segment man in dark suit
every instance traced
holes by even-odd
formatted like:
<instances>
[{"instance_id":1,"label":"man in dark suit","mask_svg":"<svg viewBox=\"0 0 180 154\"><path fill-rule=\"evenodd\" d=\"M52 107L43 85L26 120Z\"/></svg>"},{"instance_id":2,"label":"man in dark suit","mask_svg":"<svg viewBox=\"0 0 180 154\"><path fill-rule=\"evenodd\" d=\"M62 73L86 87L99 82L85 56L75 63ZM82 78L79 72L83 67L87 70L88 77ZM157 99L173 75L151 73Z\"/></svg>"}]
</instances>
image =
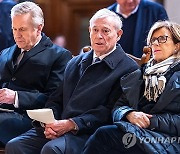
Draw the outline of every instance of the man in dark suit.
<instances>
[{"instance_id":1,"label":"man in dark suit","mask_svg":"<svg viewBox=\"0 0 180 154\"><path fill-rule=\"evenodd\" d=\"M132 1L126 0L116 0L117 2L107 8L112 11L113 11L119 15L122 19L123 23L122 31L123 29L123 35L119 42L117 43L120 43L125 52L140 58L142 56L143 52L143 47L146 46L146 40L149 30L154 23L159 20L167 20L168 18L167 14L164 8L159 4L158 3L147 0L130 0Z\"/></svg>"},{"instance_id":2,"label":"man in dark suit","mask_svg":"<svg viewBox=\"0 0 180 154\"><path fill-rule=\"evenodd\" d=\"M115 45L122 35L122 31L121 29L122 23L118 15L106 9L101 9L90 20L90 25L89 30L92 49L90 51L75 57L69 62L65 70L63 85L60 85L56 92L52 95L46 104L46 107L52 108L56 119L57 119L54 123L46 124L44 129L32 129L24 134L8 142L6 149L6 154L18 154L23 153L30 154L34 153L49 154L55 153L80 154L86 141L93 132L100 126L111 123L111 109L120 96L122 91L120 84L120 78L125 75L136 70L138 66L134 61L125 54L120 45Z\"/></svg>"},{"instance_id":3,"label":"man in dark suit","mask_svg":"<svg viewBox=\"0 0 180 154\"><path fill-rule=\"evenodd\" d=\"M44 21L42 9L31 2L21 3L14 6L11 11L12 25L13 33L16 44L6 49L2 50L0 57L0 63L1 61L0 70L0 123L0 140L1 144L5 144L11 139L25 132L31 128L31 121L26 114L27 109L43 108L48 97L58 86L62 84L63 76L65 67L67 63L71 58L71 53L65 49L53 44L49 38L45 34L41 33L44 25ZM2 110L9 109L9 112Z\"/></svg>"}]
</instances>

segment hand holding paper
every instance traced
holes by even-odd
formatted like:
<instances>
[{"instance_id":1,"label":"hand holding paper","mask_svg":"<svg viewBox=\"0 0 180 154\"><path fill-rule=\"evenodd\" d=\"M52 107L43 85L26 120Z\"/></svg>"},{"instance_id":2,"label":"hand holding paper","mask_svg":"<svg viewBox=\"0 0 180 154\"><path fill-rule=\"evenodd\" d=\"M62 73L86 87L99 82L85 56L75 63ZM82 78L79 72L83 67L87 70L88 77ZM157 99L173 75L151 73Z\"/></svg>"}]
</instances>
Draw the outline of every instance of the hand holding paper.
<instances>
[{"instance_id":1,"label":"hand holding paper","mask_svg":"<svg viewBox=\"0 0 180 154\"><path fill-rule=\"evenodd\" d=\"M37 109L31 110L27 110L27 113L30 118L46 124L49 124L55 122L54 114L53 113L52 109L46 108L42 109Z\"/></svg>"}]
</instances>

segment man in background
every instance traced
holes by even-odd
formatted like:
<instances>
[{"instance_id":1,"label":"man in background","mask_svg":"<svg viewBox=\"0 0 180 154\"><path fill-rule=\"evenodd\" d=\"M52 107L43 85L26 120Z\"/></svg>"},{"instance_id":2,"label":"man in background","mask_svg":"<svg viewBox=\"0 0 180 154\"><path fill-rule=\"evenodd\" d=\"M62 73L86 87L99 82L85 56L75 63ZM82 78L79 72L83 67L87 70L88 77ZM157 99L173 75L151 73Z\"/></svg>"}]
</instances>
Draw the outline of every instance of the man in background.
<instances>
[{"instance_id":1,"label":"man in background","mask_svg":"<svg viewBox=\"0 0 180 154\"><path fill-rule=\"evenodd\" d=\"M10 14L11 9L16 3L12 0L0 0L0 51L5 48L9 47L15 43L13 37L11 25L11 21Z\"/></svg>"},{"instance_id":2,"label":"man in background","mask_svg":"<svg viewBox=\"0 0 180 154\"><path fill-rule=\"evenodd\" d=\"M65 48L66 44L66 40L65 36L61 35L58 35L54 38L53 43L57 45Z\"/></svg>"},{"instance_id":3,"label":"man in background","mask_svg":"<svg viewBox=\"0 0 180 154\"><path fill-rule=\"evenodd\" d=\"M123 28L122 26L123 33L122 38L118 41L121 45L125 52L135 56L139 58L142 56L143 52L143 48L146 44L146 40L148 32L150 28L156 21L161 20L167 20L168 18L167 14L164 8L159 4L158 3L147 0L116 0L117 2L112 5L108 7L108 9L113 11L119 15L122 19L123 23Z\"/></svg>"}]
</instances>

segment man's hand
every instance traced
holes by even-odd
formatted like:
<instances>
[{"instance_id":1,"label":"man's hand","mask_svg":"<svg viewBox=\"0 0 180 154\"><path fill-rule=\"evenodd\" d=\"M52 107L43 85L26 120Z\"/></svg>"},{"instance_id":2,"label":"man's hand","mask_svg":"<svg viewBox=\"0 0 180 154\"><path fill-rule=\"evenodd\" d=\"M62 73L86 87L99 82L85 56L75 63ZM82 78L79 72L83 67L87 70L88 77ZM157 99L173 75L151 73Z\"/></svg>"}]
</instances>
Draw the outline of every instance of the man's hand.
<instances>
[{"instance_id":1,"label":"man's hand","mask_svg":"<svg viewBox=\"0 0 180 154\"><path fill-rule=\"evenodd\" d=\"M14 104L15 100L15 91L5 88L1 89L0 90L0 104L4 103L7 104Z\"/></svg>"},{"instance_id":2,"label":"man's hand","mask_svg":"<svg viewBox=\"0 0 180 154\"><path fill-rule=\"evenodd\" d=\"M72 131L74 129L75 125L71 120L58 120L57 122L57 119L54 123L50 124L46 124L44 133L46 137L46 138L50 139L54 139L59 137L70 131Z\"/></svg>"},{"instance_id":3,"label":"man's hand","mask_svg":"<svg viewBox=\"0 0 180 154\"><path fill-rule=\"evenodd\" d=\"M152 115L141 112L132 111L134 112L130 112L129 115L128 113L126 117L129 121L130 122L135 125L139 126L141 128L145 128L149 127L150 123L150 120L149 120L152 116Z\"/></svg>"}]
</instances>

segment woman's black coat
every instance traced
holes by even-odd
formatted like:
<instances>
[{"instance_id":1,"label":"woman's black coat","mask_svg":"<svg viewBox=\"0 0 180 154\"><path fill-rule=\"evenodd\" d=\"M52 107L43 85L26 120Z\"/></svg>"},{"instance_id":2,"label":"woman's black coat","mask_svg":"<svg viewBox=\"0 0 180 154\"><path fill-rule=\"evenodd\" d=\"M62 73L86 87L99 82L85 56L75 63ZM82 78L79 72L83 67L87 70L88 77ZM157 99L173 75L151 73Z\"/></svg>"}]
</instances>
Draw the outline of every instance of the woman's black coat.
<instances>
[{"instance_id":1,"label":"woman's black coat","mask_svg":"<svg viewBox=\"0 0 180 154\"><path fill-rule=\"evenodd\" d=\"M128 122L125 117L129 112L134 110L139 111L139 105L143 99L142 98L142 92L144 91L142 78L142 74L140 70L137 70L129 75L122 78L121 82L125 95L124 99L121 100L117 103L113 113L113 119L115 124L121 129L125 132L132 133L136 135L137 143L142 149L146 153L159 153L163 154L170 153L180 153L180 64L177 64L175 67L171 68L167 75L169 79L163 92L156 103L154 103L153 107L149 109L146 113L154 115L150 120L150 126L146 129L141 128ZM147 106L149 102L147 100ZM132 81L131 82L126 81Z\"/></svg>"}]
</instances>

